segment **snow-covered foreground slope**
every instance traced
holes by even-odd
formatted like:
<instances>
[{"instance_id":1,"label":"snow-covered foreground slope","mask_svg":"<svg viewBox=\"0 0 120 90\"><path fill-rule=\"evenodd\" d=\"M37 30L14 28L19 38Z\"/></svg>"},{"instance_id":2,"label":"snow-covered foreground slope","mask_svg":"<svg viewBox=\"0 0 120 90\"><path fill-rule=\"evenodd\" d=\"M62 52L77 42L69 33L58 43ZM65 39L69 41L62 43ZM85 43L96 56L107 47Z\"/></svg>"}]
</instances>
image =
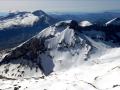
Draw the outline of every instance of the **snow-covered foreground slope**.
<instances>
[{"instance_id":1,"label":"snow-covered foreground slope","mask_svg":"<svg viewBox=\"0 0 120 90\"><path fill-rule=\"evenodd\" d=\"M105 63L91 62L91 64L87 62L77 67L73 67L73 68L61 71L54 72L49 75L50 76L39 78L34 78L13 80L1 79L0 82L0 89L7 90L12 90L15 88L19 88L19 90L34 90L32 89L39 90L120 90L120 78L119 80L120 72L120 63L119 59L120 57L119 52L120 54L120 48L116 48L112 49L108 49L106 53L100 57L99 57L95 59L98 59L101 61L106 61ZM93 60L95 61L97 60Z\"/></svg>"}]
</instances>

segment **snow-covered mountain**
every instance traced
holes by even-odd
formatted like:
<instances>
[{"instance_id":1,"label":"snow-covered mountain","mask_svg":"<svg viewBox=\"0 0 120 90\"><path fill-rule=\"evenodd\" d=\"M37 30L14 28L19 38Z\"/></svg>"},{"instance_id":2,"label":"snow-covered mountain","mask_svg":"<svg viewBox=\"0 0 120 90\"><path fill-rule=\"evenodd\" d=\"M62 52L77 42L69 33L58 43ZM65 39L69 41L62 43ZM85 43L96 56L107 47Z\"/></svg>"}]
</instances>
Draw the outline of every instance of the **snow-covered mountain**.
<instances>
[{"instance_id":1,"label":"snow-covered mountain","mask_svg":"<svg viewBox=\"0 0 120 90\"><path fill-rule=\"evenodd\" d=\"M119 90L119 84L120 86L119 78L118 80L120 74L119 71L119 60L120 56L119 54L120 50L119 45L120 44L119 39L120 35L119 35L119 28L117 28L118 30L114 30L115 28L109 28L112 26L105 26L107 25L99 26L94 24L90 25L86 25L83 27L79 25L76 21L72 20L68 20L66 21L62 21L55 24L43 30L33 37L6 53L5 52L1 54L0 67L0 78L5 79L5 81L1 81L0 85L2 85L0 89L7 89L8 87L11 89L19 88L27 90L37 89L44 90L67 90L65 89L72 90L111 90L115 89ZM15 79L19 79L20 80L15 80ZM9 82L6 80L10 80ZM13 82L11 81L14 80Z\"/></svg>"},{"instance_id":2,"label":"snow-covered mountain","mask_svg":"<svg viewBox=\"0 0 120 90\"><path fill-rule=\"evenodd\" d=\"M110 47L114 45L114 46L120 43L117 41L119 36L120 35L116 36L116 32L111 34L106 32L107 29L104 27L106 29L104 32L103 30L99 31L98 31L100 27L94 27L90 25L89 27L87 26L81 27L76 21L72 20L68 20L66 21L62 21L55 24L45 29L38 34L37 35L11 50L7 55L3 57L2 61L0 63L2 69L0 69L1 72L0 73L1 75L5 75L7 77L11 77L15 78L20 77L39 77L43 75L48 75L54 71L60 71L58 70L68 69L72 67L81 65L83 63L88 60L91 56L91 54L98 52L102 52L100 53L101 55L103 51L106 50L106 47ZM93 29L97 28L96 29L96 30ZM88 27L87 29L85 28ZM6 71L7 68L7 73ZM116 40L116 44L115 43ZM17 70L16 68L17 66Z\"/></svg>"},{"instance_id":3,"label":"snow-covered mountain","mask_svg":"<svg viewBox=\"0 0 120 90\"><path fill-rule=\"evenodd\" d=\"M1 41L0 45L0 49L5 48L12 47L16 45L17 44L19 44L24 41L35 35L35 34L39 32L43 29L55 23L56 21L57 20L53 18L42 11L40 10L38 10L31 13L32 12L13 12L8 14L7 16L0 18L0 43Z\"/></svg>"},{"instance_id":4,"label":"snow-covered mountain","mask_svg":"<svg viewBox=\"0 0 120 90\"><path fill-rule=\"evenodd\" d=\"M76 66L80 64L89 58L89 55L93 47L89 42L85 36L81 34L79 34L79 31L73 28L77 26L75 23L75 21L71 21L71 20L69 21L61 22L49 27L42 31L40 33L24 43L15 48L4 57L0 63L1 67L0 72L0 74L5 76L8 77L39 77L43 75L49 75L51 72L59 70L67 69L73 66Z\"/></svg>"}]
</instances>

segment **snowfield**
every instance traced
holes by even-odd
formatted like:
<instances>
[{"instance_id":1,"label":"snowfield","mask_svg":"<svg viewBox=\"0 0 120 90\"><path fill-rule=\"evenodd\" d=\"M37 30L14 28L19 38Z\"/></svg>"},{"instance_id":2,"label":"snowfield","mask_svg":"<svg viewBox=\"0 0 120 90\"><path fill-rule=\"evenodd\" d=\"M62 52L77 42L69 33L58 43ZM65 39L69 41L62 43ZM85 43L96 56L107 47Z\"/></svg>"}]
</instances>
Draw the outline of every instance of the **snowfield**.
<instances>
[{"instance_id":1,"label":"snowfield","mask_svg":"<svg viewBox=\"0 0 120 90\"><path fill-rule=\"evenodd\" d=\"M89 65L86 61L84 64L77 67L74 67L70 69L61 71L59 72L54 72L50 75L46 77L36 78L30 78L14 80L0 79L0 89L5 90L12 90L15 88L19 88L19 90L55 90L120 90L120 77L119 79L120 73L120 63L119 59L120 57L119 52L120 54L120 48L116 48L108 50L110 52L106 52L106 54L101 56L101 57L95 58L100 60L99 61L105 61L105 63L98 63L93 62L90 64ZM117 52L115 55L114 52ZM95 60L96 62L98 61L97 60Z\"/></svg>"}]
</instances>

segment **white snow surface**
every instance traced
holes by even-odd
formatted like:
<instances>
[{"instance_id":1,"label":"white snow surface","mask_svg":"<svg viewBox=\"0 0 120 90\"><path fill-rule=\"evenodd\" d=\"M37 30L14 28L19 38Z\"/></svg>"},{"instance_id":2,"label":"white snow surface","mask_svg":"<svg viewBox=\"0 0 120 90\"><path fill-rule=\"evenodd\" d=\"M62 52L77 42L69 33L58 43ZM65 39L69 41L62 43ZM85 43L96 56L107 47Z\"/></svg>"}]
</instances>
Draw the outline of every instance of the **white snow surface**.
<instances>
[{"instance_id":1,"label":"white snow surface","mask_svg":"<svg viewBox=\"0 0 120 90\"><path fill-rule=\"evenodd\" d=\"M16 87L18 87L20 86L19 90L55 90L120 90L120 78L119 80L120 72L120 63L119 59L120 57L119 52L120 54L120 48L115 48L111 49L108 49L108 50L105 54L100 57L96 58L99 59L101 61L107 61L104 63L97 63L93 62L92 64L85 63L76 67L62 71L53 72L52 74L44 78L26 78L14 80L0 79L0 89L7 90L12 90ZM118 52L115 54L113 53Z\"/></svg>"},{"instance_id":2,"label":"white snow surface","mask_svg":"<svg viewBox=\"0 0 120 90\"><path fill-rule=\"evenodd\" d=\"M7 19L0 21L0 28L1 30L5 28L9 28L13 26L31 26L40 19L39 18L39 17L34 15L31 13L26 13L22 16L18 15L13 18Z\"/></svg>"},{"instance_id":3,"label":"white snow surface","mask_svg":"<svg viewBox=\"0 0 120 90\"><path fill-rule=\"evenodd\" d=\"M91 22L87 21L82 21L82 23L81 21L79 25L82 27L90 26L93 25Z\"/></svg>"}]
</instances>

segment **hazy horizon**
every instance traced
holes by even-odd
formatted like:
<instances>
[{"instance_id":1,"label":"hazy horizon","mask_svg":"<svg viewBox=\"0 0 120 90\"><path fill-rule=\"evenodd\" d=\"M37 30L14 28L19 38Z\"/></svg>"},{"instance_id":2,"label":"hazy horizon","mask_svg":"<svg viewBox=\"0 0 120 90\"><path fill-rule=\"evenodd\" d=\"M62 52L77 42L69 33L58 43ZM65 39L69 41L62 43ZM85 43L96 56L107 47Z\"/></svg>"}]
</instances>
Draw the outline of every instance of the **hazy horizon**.
<instances>
[{"instance_id":1,"label":"hazy horizon","mask_svg":"<svg viewBox=\"0 0 120 90\"><path fill-rule=\"evenodd\" d=\"M27 11L42 10L48 12L99 12L109 10L118 10L120 7L120 1L116 0L1 0L0 3L1 9L0 7L0 12L16 11L18 10L19 11Z\"/></svg>"}]
</instances>

